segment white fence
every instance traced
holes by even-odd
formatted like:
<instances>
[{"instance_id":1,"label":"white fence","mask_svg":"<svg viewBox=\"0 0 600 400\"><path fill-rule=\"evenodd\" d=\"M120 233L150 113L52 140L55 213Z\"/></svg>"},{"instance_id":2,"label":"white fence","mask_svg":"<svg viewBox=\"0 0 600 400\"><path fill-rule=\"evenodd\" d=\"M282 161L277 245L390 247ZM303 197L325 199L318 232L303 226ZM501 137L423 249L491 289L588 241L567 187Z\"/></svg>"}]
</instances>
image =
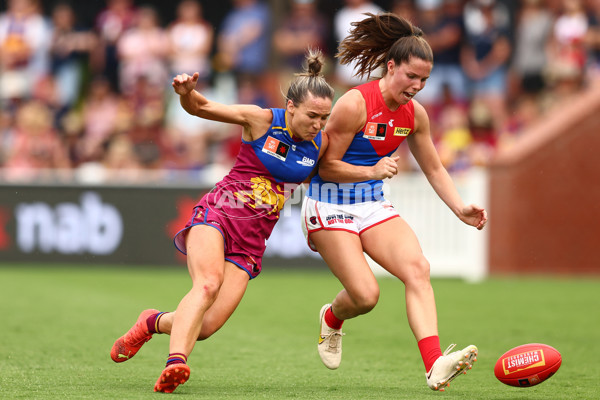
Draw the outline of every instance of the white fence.
<instances>
[{"instance_id":1,"label":"white fence","mask_svg":"<svg viewBox=\"0 0 600 400\"><path fill-rule=\"evenodd\" d=\"M391 201L402 217L406 220L416 233L426 257L431 263L431 277L457 277L472 281L478 281L486 277L488 272L488 240L487 229L480 231L461 222L440 199L421 172L396 176L385 187L385 197ZM453 175L453 180L465 204L475 203L488 209L488 186L487 171L474 168L458 175ZM372 268L376 274L384 275L389 274L370 259Z\"/></svg>"}]
</instances>

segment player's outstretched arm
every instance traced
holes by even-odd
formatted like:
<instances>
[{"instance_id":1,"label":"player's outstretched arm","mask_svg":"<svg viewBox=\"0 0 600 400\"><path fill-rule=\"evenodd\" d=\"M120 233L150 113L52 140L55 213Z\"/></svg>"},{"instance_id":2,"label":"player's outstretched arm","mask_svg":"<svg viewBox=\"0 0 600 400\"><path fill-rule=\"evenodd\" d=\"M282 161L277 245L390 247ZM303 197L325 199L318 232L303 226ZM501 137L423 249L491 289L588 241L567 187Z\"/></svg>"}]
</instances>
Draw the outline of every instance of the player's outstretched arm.
<instances>
[{"instance_id":1,"label":"player's outstretched arm","mask_svg":"<svg viewBox=\"0 0 600 400\"><path fill-rule=\"evenodd\" d=\"M428 180L437 194L461 221L478 229L483 229L487 221L487 212L482 208L473 204L465 206L450 176L441 161L431 138L429 120L426 112L422 105L415 101L415 132L409 136L407 140L412 153L417 161Z\"/></svg>"},{"instance_id":2,"label":"player's outstretched arm","mask_svg":"<svg viewBox=\"0 0 600 400\"><path fill-rule=\"evenodd\" d=\"M198 71L191 76L187 74L181 74L174 77L172 84L174 90L180 97L180 102L183 108L190 114L202 118L220 122L235 124L243 126L246 133L250 133L256 131L262 134L269 125L272 118L272 114L270 110L254 105L225 105L208 99L199 92L195 90L199 76Z\"/></svg>"}]
</instances>

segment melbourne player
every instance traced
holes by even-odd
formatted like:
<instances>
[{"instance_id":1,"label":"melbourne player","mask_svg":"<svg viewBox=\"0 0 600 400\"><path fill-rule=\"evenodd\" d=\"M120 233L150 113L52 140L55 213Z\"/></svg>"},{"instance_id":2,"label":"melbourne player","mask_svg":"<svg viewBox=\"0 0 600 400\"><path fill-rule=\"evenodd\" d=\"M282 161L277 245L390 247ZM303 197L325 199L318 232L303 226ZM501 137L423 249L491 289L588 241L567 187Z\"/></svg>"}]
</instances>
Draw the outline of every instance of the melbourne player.
<instances>
[{"instance_id":1,"label":"melbourne player","mask_svg":"<svg viewBox=\"0 0 600 400\"><path fill-rule=\"evenodd\" d=\"M313 178L303 207L304 229L310 246L318 251L344 287L330 304L323 305L320 313L321 327L317 349L324 364L331 369L339 368L342 352L342 325L344 321L369 312L378 302L379 286L365 258L364 253L404 283L408 321L417 342L425 368L427 385L434 390L444 390L452 379L470 368L477 355L477 348L471 345L451 353L452 345L442 354L439 341L435 300L429 274L429 266L415 234L389 201L383 197L383 180L398 173L397 157L393 155L400 144L407 140L411 152L438 195L463 223L482 229L487 221L486 210L475 205L465 205L440 160L431 138L427 113L413 98L424 86L433 66L433 54L420 29L396 14L371 15L355 24L351 34L340 44L338 56L344 64L356 60L361 73L368 75L383 67L384 72L382 77L349 90L336 102L326 128L330 142L319 168L319 174Z\"/></svg>"}]
</instances>

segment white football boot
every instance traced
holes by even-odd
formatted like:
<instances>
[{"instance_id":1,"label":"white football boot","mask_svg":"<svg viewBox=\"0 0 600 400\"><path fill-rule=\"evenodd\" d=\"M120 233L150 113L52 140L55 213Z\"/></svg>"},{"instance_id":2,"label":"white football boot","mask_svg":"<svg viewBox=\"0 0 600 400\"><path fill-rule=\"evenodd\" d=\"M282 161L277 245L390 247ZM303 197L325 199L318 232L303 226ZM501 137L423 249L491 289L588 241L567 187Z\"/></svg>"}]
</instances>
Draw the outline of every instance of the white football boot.
<instances>
[{"instance_id":1,"label":"white football boot","mask_svg":"<svg viewBox=\"0 0 600 400\"><path fill-rule=\"evenodd\" d=\"M321 308L320 315L320 331L318 343L318 352L322 361L327 368L332 369L337 369L341 363L342 349L342 338L343 334L341 329L331 329L326 323L324 317L326 311L332 304L326 304Z\"/></svg>"},{"instance_id":2,"label":"white football boot","mask_svg":"<svg viewBox=\"0 0 600 400\"><path fill-rule=\"evenodd\" d=\"M442 355L434 363L430 370L426 374L427 384L432 390L443 391L448 387L450 382L462 373L466 374L468 369L471 369L473 364L477 359L478 350L476 346L470 345L461 350L449 353L456 345L452 343Z\"/></svg>"}]
</instances>

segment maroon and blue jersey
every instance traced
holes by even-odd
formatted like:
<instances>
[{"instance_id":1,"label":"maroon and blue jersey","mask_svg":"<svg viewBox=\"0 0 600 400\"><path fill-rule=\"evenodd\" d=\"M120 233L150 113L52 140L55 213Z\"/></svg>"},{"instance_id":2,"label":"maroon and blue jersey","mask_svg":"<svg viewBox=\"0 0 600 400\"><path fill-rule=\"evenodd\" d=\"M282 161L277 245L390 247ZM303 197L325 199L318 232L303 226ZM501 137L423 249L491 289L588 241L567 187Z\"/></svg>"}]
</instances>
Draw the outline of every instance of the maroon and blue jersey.
<instances>
[{"instance_id":1,"label":"maroon and blue jersey","mask_svg":"<svg viewBox=\"0 0 600 400\"><path fill-rule=\"evenodd\" d=\"M196 204L194 216L184 229L176 235L174 241L177 248L185 254L184 235L180 234L195 224L208 224L218 229L224 235L226 259L228 254L243 254L249 256L258 263L258 273L260 269L260 260L265 250L265 244L278 220L280 211L287 200L298 185L307 179L317 163L322 142L321 131L311 142L295 138L288 127L285 109L272 108L273 120L267 132L259 138L253 141L242 140L241 147L235 163L230 172L207 194Z\"/></svg>"},{"instance_id":2,"label":"maroon and blue jersey","mask_svg":"<svg viewBox=\"0 0 600 400\"><path fill-rule=\"evenodd\" d=\"M411 99L406 105L401 105L395 110L390 110L385 103L379 87L379 80L374 80L353 88L360 91L366 103L367 121L358 133L354 137L341 161L360 166L373 166L383 157L392 155L409 134L414 131L414 105ZM311 181L308 192L310 198L320 201L338 204L353 204L368 201L383 200L383 180L369 180L361 182L345 183L326 182L317 174Z\"/></svg>"}]
</instances>

